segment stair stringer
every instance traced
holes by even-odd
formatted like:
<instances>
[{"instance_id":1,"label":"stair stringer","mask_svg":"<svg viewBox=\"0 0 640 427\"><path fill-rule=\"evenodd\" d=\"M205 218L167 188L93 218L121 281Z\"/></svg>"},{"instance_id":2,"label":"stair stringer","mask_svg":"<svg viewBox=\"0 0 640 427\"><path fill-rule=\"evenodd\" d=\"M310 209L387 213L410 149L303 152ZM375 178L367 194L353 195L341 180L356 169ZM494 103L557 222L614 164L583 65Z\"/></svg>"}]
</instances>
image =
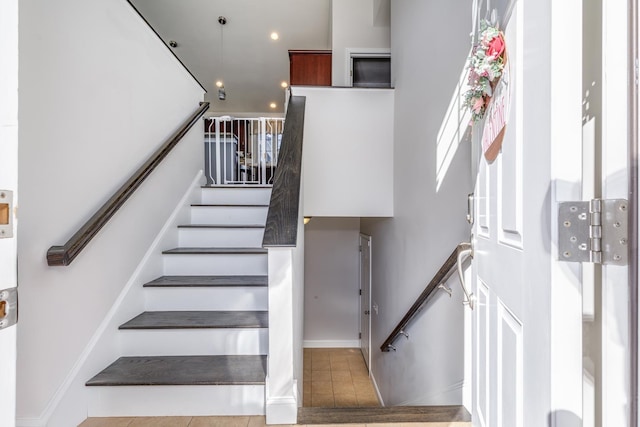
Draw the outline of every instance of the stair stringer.
<instances>
[{"instance_id":1,"label":"stair stringer","mask_svg":"<svg viewBox=\"0 0 640 427\"><path fill-rule=\"evenodd\" d=\"M144 309L145 301L143 283L162 275L163 269L162 249L175 246L178 241L178 225L189 221L190 215L190 205L199 201L201 185L206 181L201 169L196 175L171 214L160 230L103 320L91 338L60 387L50 401L42 415L38 418L17 420L17 427L66 427L79 424L86 418L89 411L91 390L87 389L84 382L122 353L122 340L117 327Z\"/></svg>"}]
</instances>

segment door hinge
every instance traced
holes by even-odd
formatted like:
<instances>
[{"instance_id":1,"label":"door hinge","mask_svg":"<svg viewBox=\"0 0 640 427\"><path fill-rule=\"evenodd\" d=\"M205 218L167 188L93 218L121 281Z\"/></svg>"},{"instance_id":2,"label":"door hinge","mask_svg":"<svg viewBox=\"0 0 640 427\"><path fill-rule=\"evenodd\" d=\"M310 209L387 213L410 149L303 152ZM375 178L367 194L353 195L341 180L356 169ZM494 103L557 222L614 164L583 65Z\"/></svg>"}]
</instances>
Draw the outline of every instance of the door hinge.
<instances>
[{"instance_id":1,"label":"door hinge","mask_svg":"<svg viewBox=\"0 0 640 427\"><path fill-rule=\"evenodd\" d=\"M16 324L18 320L18 291L16 287L7 289L0 290L0 330L7 328Z\"/></svg>"},{"instance_id":2,"label":"door hinge","mask_svg":"<svg viewBox=\"0 0 640 427\"><path fill-rule=\"evenodd\" d=\"M363 338L362 337L362 333L360 331L359 333L359 339Z\"/></svg>"},{"instance_id":3,"label":"door hinge","mask_svg":"<svg viewBox=\"0 0 640 427\"><path fill-rule=\"evenodd\" d=\"M600 264L619 265L628 265L628 201L623 199L594 199L590 201L566 202L559 203L558 218L558 256L560 261L575 262L591 262Z\"/></svg>"},{"instance_id":4,"label":"door hinge","mask_svg":"<svg viewBox=\"0 0 640 427\"><path fill-rule=\"evenodd\" d=\"M362 245L359 245L359 252L362 252Z\"/></svg>"}]
</instances>

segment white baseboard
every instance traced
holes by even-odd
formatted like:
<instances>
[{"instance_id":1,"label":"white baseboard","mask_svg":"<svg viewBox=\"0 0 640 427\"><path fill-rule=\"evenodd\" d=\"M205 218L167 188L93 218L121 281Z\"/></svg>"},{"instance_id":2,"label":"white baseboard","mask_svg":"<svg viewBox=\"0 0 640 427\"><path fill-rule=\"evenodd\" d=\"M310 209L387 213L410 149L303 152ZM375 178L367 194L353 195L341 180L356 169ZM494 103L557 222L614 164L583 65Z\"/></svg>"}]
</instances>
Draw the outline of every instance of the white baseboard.
<instances>
[{"instance_id":1,"label":"white baseboard","mask_svg":"<svg viewBox=\"0 0 640 427\"><path fill-rule=\"evenodd\" d=\"M303 348L360 348L361 344L360 340L303 340Z\"/></svg>"},{"instance_id":2,"label":"white baseboard","mask_svg":"<svg viewBox=\"0 0 640 427\"><path fill-rule=\"evenodd\" d=\"M374 374L372 370L370 370L370 378L372 382L375 391L381 406L385 407L385 404L374 376Z\"/></svg>"},{"instance_id":3,"label":"white baseboard","mask_svg":"<svg viewBox=\"0 0 640 427\"><path fill-rule=\"evenodd\" d=\"M269 396L269 384L270 380L268 376L265 381L266 396L265 409L265 414L266 424L271 425L293 425L297 424L298 400L298 389L297 380L293 379L292 395L286 396Z\"/></svg>"}]
</instances>

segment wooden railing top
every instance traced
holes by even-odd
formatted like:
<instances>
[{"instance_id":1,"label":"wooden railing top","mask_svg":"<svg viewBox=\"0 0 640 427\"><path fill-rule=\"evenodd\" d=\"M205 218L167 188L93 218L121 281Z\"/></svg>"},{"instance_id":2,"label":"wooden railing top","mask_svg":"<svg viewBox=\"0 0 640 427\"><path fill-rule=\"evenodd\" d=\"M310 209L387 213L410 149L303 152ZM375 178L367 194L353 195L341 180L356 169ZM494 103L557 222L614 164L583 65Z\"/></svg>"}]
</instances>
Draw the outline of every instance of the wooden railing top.
<instances>
[{"instance_id":1,"label":"wooden railing top","mask_svg":"<svg viewBox=\"0 0 640 427\"><path fill-rule=\"evenodd\" d=\"M453 273L456 266L458 254L458 247L456 247L431 280L423 291L418 297L415 302L409 309L405 315L392 332L380 347L383 352L392 349L393 344L397 338L405 332L408 325L421 310L432 294L436 290L440 284L445 282Z\"/></svg>"},{"instance_id":2,"label":"wooden railing top","mask_svg":"<svg viewBox=\"0 0 640 427\"><path fill-rule=\"evenodd\" d=\"M122 206L126 201L180 141L209 108L209 102L204 102L179 128L176 132L167 139L147 160L111 197L63 246L52 246L47 252L47 261L49 266L65 266L69 265Z\"/></svg>"},{"instance_id":3,"label":"wooden railing top","mask_svg":"<svg viewBox=\"0 0 640 427\"><path fill-rule=\"evenodd\" d=\"M299 216L302 158L302 150L305 108L306 98L301 96L291 96L289 101L278 161L274 176L273 185L263 240L263 247L296 247Z\"/></svg>"}]
</instances>

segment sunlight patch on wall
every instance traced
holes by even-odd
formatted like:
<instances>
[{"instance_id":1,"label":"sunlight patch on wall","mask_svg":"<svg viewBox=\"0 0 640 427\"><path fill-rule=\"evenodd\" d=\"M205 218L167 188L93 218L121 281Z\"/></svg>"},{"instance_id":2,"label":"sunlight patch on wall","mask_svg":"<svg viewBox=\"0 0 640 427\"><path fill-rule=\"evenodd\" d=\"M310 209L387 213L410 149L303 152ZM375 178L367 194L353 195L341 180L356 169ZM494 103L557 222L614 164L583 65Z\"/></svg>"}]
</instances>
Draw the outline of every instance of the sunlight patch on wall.
<instances>
[{"instance_id":1,"label":"sunlight patch on wall","mask_svg":"<svg viewBox=\"0 0 640 427\"><path fill-rule=\"evenodd\" d=\"M451 100L437 136L436 157L437 164L436 175L436 191L438 192L449 170L458 148L463 141L470 141L471 137L471 128L469 125L471 118L471 113L463 106L464 98L464 94L467 90L468 70L465 65L459 80L454 90Z\"/></svg>"}]
</instances>

